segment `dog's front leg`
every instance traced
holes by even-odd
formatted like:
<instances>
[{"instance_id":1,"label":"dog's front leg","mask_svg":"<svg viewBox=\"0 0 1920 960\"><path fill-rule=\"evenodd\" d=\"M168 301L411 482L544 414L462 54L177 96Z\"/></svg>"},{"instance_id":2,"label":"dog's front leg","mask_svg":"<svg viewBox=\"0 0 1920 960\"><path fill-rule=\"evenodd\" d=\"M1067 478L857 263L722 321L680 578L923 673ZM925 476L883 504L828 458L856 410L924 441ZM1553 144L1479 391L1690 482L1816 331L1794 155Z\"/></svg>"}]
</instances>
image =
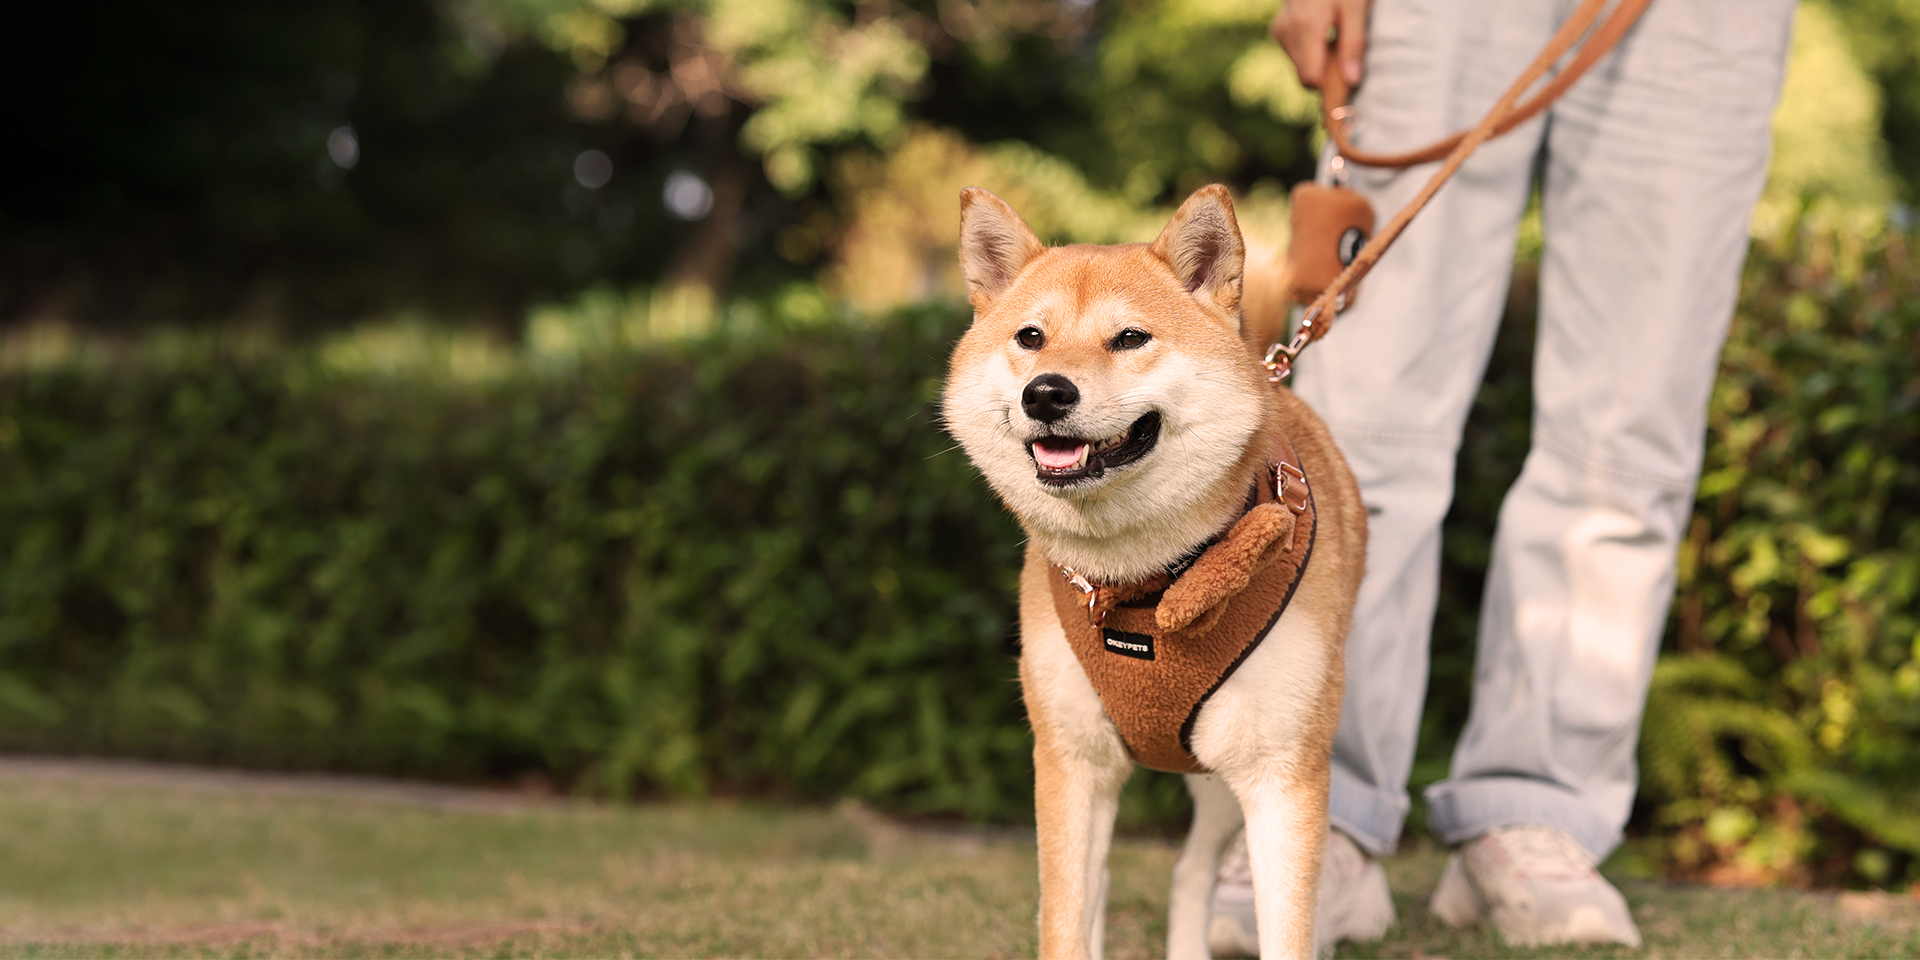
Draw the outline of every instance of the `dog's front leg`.
<instances>
[{"instance_id":1,"label":"dog's front leg","mask_svg":"<svg viewBox=\"0 0 1920 960\"><path fill-rule=\"evenodd\" d=\"M1036 721L1036 820L1040 873L1040 957L1097 958L1102 954L1108 858L1120 790L1131 768L1126 764L1097 763L1066 748L1056 739L1039 732L1042 725Z\"/></svg>"},{"instance_id":2,"label":"dog's front leg","mask_svg":"<svg viewBox=\"0 0 1920 960\"><path fill-rule=\"evenodd\" d=\"M1217 776L1189 775L1184 779L1194 802L1193 820L1189 835L1173 871L1167 953L1168 958L1206 958L1210 955L1207 941L1213 891L1216 883L1222 852L1244 821L1239 801Z\"/></svg>"},{"instance_id":3,"label":"dog's front leg","mask_svg":"<svg viewBox=\"0 0 1920 960\"><path fill-rule=\"evenodd\" d=\"M1249 782L1233 784L1246 814L1246 831L1252 870L1260 956L1269 960L1280 958L1311 958L1315 955L1314 918L1327 828L1327 761L1322 757L1317 771L1290 770Z\"/></svg>"},{"instance_id":4,"label":"dog's front leg","mask_svg":"<svg viewBox=\"0 0 1920 960\"><path fill-rule=\"evenodd\" d=\"M1035 736L1036 814L1041 890L1039 951L1042 957L1098 957L1102 950L1107 860L1120 791L1134 764L1063 633L1051 603L1048 565L1036 550L1030 549L1023 575L1021 594L1022 651L1020 665L1023 697Z\"/></svg>"}]
</instances>

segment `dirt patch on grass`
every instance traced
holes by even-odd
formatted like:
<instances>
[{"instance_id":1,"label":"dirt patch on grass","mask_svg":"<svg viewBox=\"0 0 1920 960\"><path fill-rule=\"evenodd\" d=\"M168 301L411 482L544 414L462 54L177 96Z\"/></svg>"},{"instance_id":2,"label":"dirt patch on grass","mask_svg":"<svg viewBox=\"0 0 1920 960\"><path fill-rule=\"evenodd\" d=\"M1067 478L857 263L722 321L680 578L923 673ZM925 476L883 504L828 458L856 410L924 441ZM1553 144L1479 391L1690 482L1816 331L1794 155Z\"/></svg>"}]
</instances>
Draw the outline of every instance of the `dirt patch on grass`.
<instances>
[{"instance_id":1,"label":"dirt patch on grass","mask_svg":"<svg viewBox=\"0 0 1920 960\"><path fill-rule=\"evenodd\" d=\"M238 922L234 923L197 923L163 927L99 928L77 927L39 931L30 934L0 933L0 943L18 945L35 943L73 945L173 946L184 945L216 949L243 943L269 942L289 946L315 946L377 943L419 946L474 947L527 939L551 940L602 937L613 932L596 926L561 922L531 922L464 924L424 927L314 929L274 922Z\"/></svg>"},{"instance_id":2,"label":"dirt patch on grass","mask_svg":"<svg viewBox=\"0 0 1920 960\"><path fill-rule=\"evenodd\" d=\"M471 787L342 774L295 772L266 772L106 758L82 758L0 755L0 781L55 782L121 787L152 787L251 796L294 796L358 800L471 811L518 810L592 802L559 796L542 780L510 788Z\"/></svg>"}]
</instances>

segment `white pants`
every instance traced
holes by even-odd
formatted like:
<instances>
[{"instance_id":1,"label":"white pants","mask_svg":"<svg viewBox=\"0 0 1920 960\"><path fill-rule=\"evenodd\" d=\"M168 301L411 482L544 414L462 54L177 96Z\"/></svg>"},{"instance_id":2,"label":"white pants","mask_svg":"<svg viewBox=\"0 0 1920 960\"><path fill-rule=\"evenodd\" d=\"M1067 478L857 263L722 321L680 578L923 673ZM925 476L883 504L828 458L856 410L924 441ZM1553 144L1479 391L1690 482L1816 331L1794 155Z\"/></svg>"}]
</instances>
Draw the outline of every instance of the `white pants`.
<instances>
[{"instance_id":1,"label":"white pants","mask_svg":"<svg viewBox=\"0 0 1920 960\"><path fill-rule=\"evenodd\" d=\"M1674 564L1702 458L1706 403L1735 300L1752 207L1765 181L1772 119L1790 35L1794 0L1655 0L1633 32L1543 117L1483 146L1382 260L1330 334L1303 355L1294 388L1327 420L1359 479L1371 517L1368 568L1348 646L1347 693L1334 753L1332 821L1376 854L1394 849L1409 805L1406 790L1422 708L1438 579L1440 523L1449 506L1458 440L1490 353L1507 289L1517 225L1538 175L1544 227L1531 451L1500 512L1481 620L1470 717L1446 780L1427 790L1433 828L1450 844L1502 825L1539 822L1561 827L1598 859L1618 845L1636 787L1635 749L1643 701L1674 585ZM1357 144L1371 150L1407 150L1474 123L1547 41L1576 0L1379 0L1373 8L1366 80L1357 97ZM1357 168L1350 184L1371 198L1383 224L1431 176L1434 165L1398 172Z\"/></svg>"}]
</instances>

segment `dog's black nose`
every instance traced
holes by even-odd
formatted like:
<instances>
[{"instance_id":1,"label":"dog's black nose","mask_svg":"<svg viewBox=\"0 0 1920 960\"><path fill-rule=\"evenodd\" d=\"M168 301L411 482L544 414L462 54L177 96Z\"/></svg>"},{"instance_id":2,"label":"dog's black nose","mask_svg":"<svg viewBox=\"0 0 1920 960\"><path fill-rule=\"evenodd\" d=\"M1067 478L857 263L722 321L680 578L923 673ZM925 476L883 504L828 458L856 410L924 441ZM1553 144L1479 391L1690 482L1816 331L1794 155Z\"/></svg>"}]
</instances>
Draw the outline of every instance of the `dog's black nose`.
<instances>
[{"instance_id":1,"label":"dog's black nose","mask_svg":"<svg viewBox=\"0 0 1920 960\"><path fill-rule=\"evenodd\" d=\"M1022 408L1030 418L1049 424L1067 415L1079 399L1078 390L1072 382L1061 375L1048 373L1034 378L1024 389L1022 395Z\"/></svg>"}]
</instances>

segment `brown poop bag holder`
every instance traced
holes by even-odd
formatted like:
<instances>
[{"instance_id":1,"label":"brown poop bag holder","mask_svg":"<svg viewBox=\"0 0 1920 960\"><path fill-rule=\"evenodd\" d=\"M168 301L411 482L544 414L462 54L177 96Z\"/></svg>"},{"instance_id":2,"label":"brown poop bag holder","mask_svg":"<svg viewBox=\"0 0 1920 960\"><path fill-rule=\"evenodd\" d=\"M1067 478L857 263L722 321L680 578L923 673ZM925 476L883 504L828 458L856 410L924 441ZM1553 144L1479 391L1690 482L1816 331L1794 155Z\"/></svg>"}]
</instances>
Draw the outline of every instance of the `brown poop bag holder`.
<instances>
[{"instance_id":1,"label":"brown poop bag holder","mask_svg":"<svg viewBox=\"0 0 1920 960\"><path fill-rule=\"evenodd\" d=\"M1308 307L1293 342L1273 344L1266 361L1276 383L1290 373L1292 360L1306 344L1323 336L1334 314L1354 303L1359 282L1410 221L1482 141L1505 133L1544 110L1622 39L1652 0L1619 0L1609 18L1593 27L1611 0L1584 0L1520 78L1504 93L1477 127L1416 150L1398 154L1375 154L1354 147L1346 126L1352 119L1349 87L1330 55L1322 84L1324 124L1337 150L1330 167L1341 174L1348 163L1397 169L1440 160L1446 161L1416 198L1374 237L1375 215L1370 203L1352 189L1307 182L1294 187L1291 197L1291 238L1288 255L1291 298ZM1557 74L1524 103L1519 98L1577 44L1581 48Z\"/></svg>"},{"instance_id":2,"label":"brown poop bag holder","mask_svg":"<svg viewBox=\"0 0 1920 960\"><path fill-rule=\"evenodd\" d=\"M1288 251L1290 296L1302 304L1311 303L1351 264L1375 229L1375 214L1371 204L1356 191L1306 181L1292 188L1290 206L1291 237ZM1357 282L1349 286L1335 309L1343 309L1351 304L1358 291Z\"/></svg>"}]
</instances>

